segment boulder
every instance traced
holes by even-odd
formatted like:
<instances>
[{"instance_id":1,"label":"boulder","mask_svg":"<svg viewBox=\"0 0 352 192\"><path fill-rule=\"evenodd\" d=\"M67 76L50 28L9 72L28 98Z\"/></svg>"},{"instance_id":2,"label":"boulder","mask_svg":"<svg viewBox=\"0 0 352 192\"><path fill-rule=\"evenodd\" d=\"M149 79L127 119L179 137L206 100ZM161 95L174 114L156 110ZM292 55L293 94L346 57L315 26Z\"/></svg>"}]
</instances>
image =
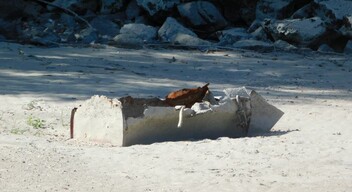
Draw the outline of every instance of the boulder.
<instances>
[{"instance_id":1,"label":"boulder","mask_svg":"<svg viewBox=\"0 0 352 192\"><path fill-rule=\"evenodd\" d=\"M119 11L123 8L124 4L124 0L99 0L101 1L100 12L102 14L108 14L115 13Z\"/></svg>"},{"instance_id":2,"label":"boulder","mask_svg":"<svg viewBox=\"0 0 352 192\"><path fill-rule=\"evenodd\" d=\"M292 16L292 18L301 18L320 17L327 25L331 25L331 28L339 28L339 23L346 17L351 16L352 5L352 1L348 0L314 0L314 1L308 4L295 12Z\"/></svg>"},{"instance_id":3,"label":"boulder","mask_svg":"<svg viewBox=\"0 0 352 192\"><path fill-rule=\"evenodd\" d=\"M256 15L256 19L261 20L274 18L275 19L283 19L288 18L295 12L300 8L311 2L313 0L259 0L257 4Z\"/></svg>"},{"instance_id":4,"label":"boulder","mask_svg":"<svg viewBox=\"0 0 352 192\"><path fill-rule=\"evenodd\" d=\"M344 25L350 29L352 29L352 15L347 15L349 16L345 16L344 19Z\"/></svg>"},{"instance_id":5,"label":"boulder","mask_svg":"<svg viewBox=\"0 0 352 192\"><path fill-rule=\"evenodd\" d=\"M292 45L285 41L281 40L278 40L274 42L274 47L277 48L284 50L295 50L298 48L296 47L293 45Z\"/></svg>"},{"instance_id":6,"label":"boulder","mask_svg":"<svg viewBox=\"0 0 352 192\"><path fill-rule=\"evenodd\" d=\"M328 29L326 33L317 41L315 45L313 43L313 46L311 48L315 50L319 46L322 44L326 44L330 47L336 52L338 52L342 53L348 41L348 38L344 36L337 30L332 29ZM318 44L319 43L321 44Z\"/></svg>"},{"instance_id":7,"label":"boulder","mask_svg":"<svg viewBox=\"0 0 352 192\"><path fill-rule=\"evenodd\" d=\"M219 40L219 45L223 46L224 45L231 45L236 42L240 40L247 39L249 39L253 37L248 33L247 32L245 28L230 28L232 29L222 30L224 31L219 31L216 33L220 41Z\"/></svg>"},{"instance_id":8,"label":"boulder","mask_svg":"<svg viewBox=\"0 0 352 192\"><path fill-rule=\"evenodd\" d=\"M165 11L163 12L168 11L170 10L179 4L180 4L181 1L179 0L137 0L137 4L145 10L147 11L150 16L153 16L160 12Z\"/></svg>"},{"instance_id":9,"label":"boulder","mask_svg":"<svg viewBox=\"0 0 352 192\"><path fill-rule=\"evenodd\" d=\"M30 40L32 44L39 45L49 47L55 47L59 46L60 41L61 39L57 34L53 33L49 33L41 37L35 36Z\"/></svg>"},{"instance_id":10,"label":"boulder","mask_svg":"<svg viewBox=\"0 0 352 192\"><path fill-rule=\"evenodd\" d=\"M121 28L120 33L120 34L114 37L114 41L118 46L127 47L137 47L135 48L141 47L146 42L151 42L157 39L157 30L155 27L149 26L142 24L126 24Z\"/></svg>"},{"instance_id":11,"label":"boulder","mask_svg":"<svg viewBox=\"0 0 352 192\"><path fill-rule=\"evenodd\" d=\"M159 30L158 33L159 36L162 41L165 42L190 46L209 45L210 45L210 42L203 40L198 38L196 34L190 30L186 28L179 23L173 18L169 16Z\"/></svg>"},{"instance_id":12,"label":"boulder","mask_svg":"<svg viewBox=\"0 0 352 192\"><path fill-rule=\"evenodd\" d=\"M144 43L143 39L137 38L133 35L129 34L120 34L116 36L113 39L114 42L112 43L119 47L130 48L142 48Z\"/></svg>"},{"instance_id":13,"label":"boulder","mask_svg":"<svg viewBox=\"0 0 352 192\"><path fill-rule=\"evenodd\" d=\"M25 5L23 0L13 0L11 1L0 1L0 18L3 18L8 20L22 17L23 13L23 9L25 8Z\"/></svg>"},{"instance_id":14,"label":"boulder","mask_svg":"<svg viewBox=\"0 0 352 192\"><path fill-rule=\"evenodd\" d=\"M138 5L136 0L131 0L127 6L126 11L125 9L126 19L131 20L136 19L139 15L140 17L141 11L141 10L139 6Z\"/></svg>"},{"instance_id":15,"label":"boulder","mask_svg":"<svg viewBox=\"0 0 352 192\"><path fill-rule=\"evenodd\" d=\"M101 16L97 16L99 17L95 17L90 23L95 30L101 35L105 36L114 37L119 33L120 28L117 24L106 18Z\"/></svg>"},{"instance_id":16,"label":"boulder","mask_svg":"<svg viewBox=\"0 0 352 192\"><path fill-rule=\"evenodd\" d=\"M158 32L158 34L161 39L166 42L170 42L170 40L174 38L177 34L188 34L188 35L196 37L197 35L192 31L188 29L182 25L175 19L169 16L161 27Z\"/></svg>"},{"instance_id":17,"label":"boulder","mask_svg":"<svg viewBox=\"0 0 352 192\"><path fill-rule=\"evenodd\" d=\"M275 41L280 39L286 41L295 45L307 46L314 42L323 36L326 30L324 23L318 16L313 18L305 19L292 19L273 21L266 22L263 26L264 28L271 36Z\"/></svg>"},{"instance_id":18,"label":"boulder","mask_svg":"<svg viewBox=\"0 0 352 192\"><path fill-rule=\"evenodd\" d=\"M350 0L314 0L315 4L316 3L327 10L326 13L328 14L325 16L338 20L342 20L344 17L349 15L350 17L352 14L352 1Z\"/></svg>"},{"instance_id":19,"label":"boulder","mask_svg":"<svg viewBox=\"0 0 352 192\"><path fill-rule=\"evenodd\" d=\"M322 52L334 52L334 48L333 50L330 46L326 44L322 44L318 49L317 51Z\"/></svg>"},{"instance_id":20,"label":"boulder","mask_svg":"<svg viewBox=\"0 0 352 192\"><path fill-rule=\"evenodd\" d=\"M75 43L77 39L76 38L74 30L70 28L67 28L63 33L59 34L60 36L61 41L60 39L60 41L64 43Z\"/></svg>"},{"instance_id":21,"label":"boulder","mask_svg":"<svg viewBox=\"0 0 352 192\"><path fill-rule=\"evenodd\" d=\"M352 16L345 16L343 20L343 25L339 30L340 33L344 36L351 40L352 40Z\"/></svg>"},{"instance_id":22,"label":"boulder","mask_svg":"<svg viewBox=\"0 0 352 192\"><path fill-rule=\"evenodd\" d=\"M85 44L89 44L97 42L98 38L98 34L97 31L91 28L86 28L82 30L79 33L75 34L75 36L78 42L81 43Z\"/></svg>"},{"instance_id":23,"label":"boulder","mask_svg":"<svg viewBox=\"0 0 352 192\"><path fill-rule=\"evenodd\" d=\"M71 8L71 7L79 4L80 2L80 0L55 0L51 3L53 4L60 7L67 9ZM53 9L57 9L57 8L53 6L47 5L47 9L50 11L55 10Z\"/></svg>"},{"instance_id":24,"label":"boulder","mask_svg":"<svg viewBox=\"0 0 352 192\"><path fill-rule=\"evenodd\" d=\"M186 22L189 25L193 28L208 32L213 32L223 28L227 26L227 22L216 7L211 3L206 1L193 1L195 2L191 2L183 4L177 6L177 8L181 16Z\"/></svg>"},{"instance_id":25,"label":"boulder","mask_svg":"<svg viewBox=\"0 0 352 192\"><path fill-rule=\"evenodd\" d=\"M27 1L26 0L24 4L25 6L24 10L23 8L23 13L25 17L29 17L36 18L40 16L41 12L45 11L44 10L43 11L44 7L39 4L35 2Z\"/></svg>"},{"instance_id":26,"label":"boulder","mask_svg":"<svg viewBox=\"0 0 352 192\"><path fill-rule=\"evenodd\" d=\"M0 42L5 42L6 41L6 37L5 37L2 35L0 35Z\"/></svg>"},{"instance_id":27,"label":"boulder","mask_svg":"<svg viewBox=\"0 0 352 192\"><path fill-rule=\"evenodd\" d=\"M207 47L213 45L208 41L204 40L197 37L192 36L187 34L177 34L172 42L173 44L177 44L181 45L190 46L198 47L203 46L201 47L205 46Z\"/></svg>"},{"instance_id":28,"label":"boulder","mask_svg":"<svg viewBox=\"0 0 352 192\"><path fill-rule=\"evenodd\" d=\"M127 24L123 26L120 31L121 34L129 34L135 36L135 37L144 40L142 41L147 41L147 42L155 40L157 37L157 28L150 26L142 24Z\"/></svg>"},{"instance_id":29,"label":"boulder","mask_svg":"<svg viewBox=\"0 0 352 192\"><path fill-rule=\"evenodd\" d=\"M13 20L21 18L24 20L32 19L36 19L40 14L43 11L44 7L37 3L32 1L22 0L14 0L10 1L0 1L0 18L8 19L9 20Z\"/></svg>"},{"instance_id":30,"label":"boulder","mask_svg":"<svg viewBox=\"0 0 352 192\"><path fill-rule=\"evenodd\" d=\"M323 47L319 48L321 45L326 44L336 52L343 52L345 46L348 40L348 39L352 39L351 20L352 22L351 14L348 10L352 10L352 2L343 0L335 1L325 0L327 1L318 1L316 0L306 6L302 8L292 15L292 18L307 18L314 17L318 16L323 21L326 28L326 33L316 42L311 46L314 50L319 49L327 49Z\"/></svg>"},{"instance_id":31,"label":"boulder","mask_svg":"<svg viewBox=\"0 0 352 192\"><path fill-rule=\"evenodd\" d=\"M2 35L8 39L17 39L20 33L19 27L21 26L21 21L19 20L15 20L11 21L0 18L0 35Z\"/></svg>"},{"instance_id":32,"label":"boulder","mask_svg":"<svg viewBox=\"0 0 352 192\"><path fill-rule=\"evenodd\" d=\"M251 33L258 29L260 27L262 27L263 21L255 20L249 25L249 27L247 29L248 32Z\"/></svg>"},{"instance_id":33,"label":"boulder","mask_svg":"<svg viewBox=\"0 0 352 192\"><path fill-rule=\"evenodd\" d=\"M290 18L295 19L299 19L310 18L316 16L317 14L315 12L317 8L318 10L318 5L313 2L310 3L302 7L292 14Z\"/></svg>"},{"instance_id":34,"label":"boulder","mask_svg":"<svg viewBox=\"0 0 352 192\"><path fill-rule=\"evenodd\" d=\"M235 0L237 1L231 0L223 0L219 1L213 1L214 3L216 2L221 8L223 15L227 21L238 26L248 26L255 20L256 16L256 5L258 0Z\"/></svg>"},{"instance_id":35,"label":"boulder","mask_svg":"<svg viewBox=\"0 0 352 192\"><path fill-rule=\"evenodd\" d=\"M88 10L93 12L95 13L99 11L99 9L98 9L100 6L99 1L85 0L55 0L51 3L53 4L66 9L73 11L79 15L83 15L87 13ZM59 8L55 7L48 5L47 8L49 11L53 11L58 9Z\"/></svg>"},{"instance_id":36,"label":"boulder","mask_svg":"<svg viewBox=\"0 0 352 192\"><path fill-rule=\"evenodd\" d=\"M346 54L352 55L352 40L349 40L346 45L344 52Z\"/></svg>"},{"instance_id":37,"label":"boulder","mask_svg":"<svg viewBox=\"0 0 352 192\"><path fill-rule=\"evenodd\" d=\"M257 40L268 41L269 39L267 33L264 29L263 27L260 27L258 28L254 31L251 33L250 33L253 38Z\"/></svg>"},{"instance_id":38,"label":"boulder","mask_svg":"<svg viewBox=\"0 0 352 192\"><path fill-rule=\"evenodd\" d=\"M274 48L273 44L267 42L250 39L245 39L247 40L240 40L234 43L233 46L233 47L243 49L247 49L251 50L260 51L268 52L273 50Z\"/></svg>"},{"instance_id":39,"label":"boulder","mask_svg":"<svg viewBox=\"0 0 352 192\"><path fill-rule=\"evenodd\" d=\"M147 24L151 24L147 18L143 16L138 16L134 19L134 23Z\"/></svg>"},{"instance_id":40,"label":"boulder","mask_svg":"<svg viewBox=\"0 0 352 192\"><path fill-rule=\"evenodd\" d=\"M60 14L60 17L58 21L59 22L63 25L67 27L67 28L71 28L73 29L77 26L75 18L73 16L66 14L62 13L64 14ZM48 18L50 18L50 15L47 15L49 16L45 16Z\"/></svg>"},{"instance_id":41,"label":"boulder","mask_svg":"<svg viewBox=\"0 0 352 192\"><path fill-rule=\"evenodd\" d=\"M345 48L344 51L345 54L352 54L352 40L349 40L347 43Z\"/></svg>"}]
</instances>

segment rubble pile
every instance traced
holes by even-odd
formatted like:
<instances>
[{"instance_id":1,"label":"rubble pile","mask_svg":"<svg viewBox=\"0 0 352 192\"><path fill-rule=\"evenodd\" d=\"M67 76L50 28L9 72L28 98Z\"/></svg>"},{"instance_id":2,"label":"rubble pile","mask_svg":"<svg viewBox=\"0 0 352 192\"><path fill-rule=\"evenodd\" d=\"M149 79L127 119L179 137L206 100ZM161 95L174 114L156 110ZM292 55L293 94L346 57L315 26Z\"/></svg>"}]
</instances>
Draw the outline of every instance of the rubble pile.
<instances>
[{"instance_id":1,"label":"rubble pile","mask_svg":"<svg viewBox=\"0 0 352 192\"><path fill-rule=\"evenodd\" d=\"M352 35L352 1L348 0L223 0L216 1L212 0L195 1L189 0L13 0L13 1L0 1L0 41L11 41L50 47L63 45L106 44L123 47L141 47L152 44L175 45L197 47L223 47L259 50L270 50L277 48L290 50L304 48L320 51L329 51L351 53Z\"/></svg>"}]
</instances>

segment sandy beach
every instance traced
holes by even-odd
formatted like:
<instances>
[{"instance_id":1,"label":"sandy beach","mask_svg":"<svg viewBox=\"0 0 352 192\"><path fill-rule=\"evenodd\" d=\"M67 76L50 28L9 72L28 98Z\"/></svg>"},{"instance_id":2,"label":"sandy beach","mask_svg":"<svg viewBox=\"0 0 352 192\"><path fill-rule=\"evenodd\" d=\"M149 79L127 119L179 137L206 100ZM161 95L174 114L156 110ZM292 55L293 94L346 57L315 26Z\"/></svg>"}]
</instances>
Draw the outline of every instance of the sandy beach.
<instances>
[{"instance_id":1,"label":"sandy beach","mask_svg":"<svg viewBox=\"0 0 352 192\"><path fill-rule=\"evenodd\" d=\"M97 47L75 48L71 47L45 48L0 42L0 190L5 192L20 191L180 191L293 191L352 191L352 55L316 52L305 50L286 52L278 50L267 53L260 53L247 50L219 51L200 52L196 50L146 49L133 50L110 47ZM207 82L211 83L209 87L215 95L221 93L224 88L245 86L252 88L286 114L280 120L269 133L253 134L243 138L220 138L216 140L209 140L166 142L126 147L118 147L107 144L91 143L69 139L69 123L71 109L94 95L105 95L109 97L120 97L128 95L136 97L164 96L171 91L186 87L200 86Z\"/></svg>"}]
</instances>

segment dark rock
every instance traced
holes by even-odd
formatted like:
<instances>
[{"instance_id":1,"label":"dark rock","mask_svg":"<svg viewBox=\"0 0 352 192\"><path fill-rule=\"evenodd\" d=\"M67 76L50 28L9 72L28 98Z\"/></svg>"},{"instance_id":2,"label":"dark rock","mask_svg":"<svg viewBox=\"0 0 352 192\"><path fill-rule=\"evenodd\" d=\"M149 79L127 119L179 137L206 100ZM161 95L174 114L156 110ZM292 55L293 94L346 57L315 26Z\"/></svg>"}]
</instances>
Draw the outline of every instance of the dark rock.
<instances>
[{"instance_id":1,"label":"dark rock","mask_svg":"<svg viewBox=\"0 0 352 192\"><path fill-rule=\"evenodd\" d=\"M120 27L124 25L126 21L126 16L124 12L118 12L120 13L108 14L101 16L96 16L99 17L104 17L102 18L107 19L115 23L119 26L120 26ZM93 20L95 18L94 16Z\"/></svg>"},{"instance_id":2,"label":"dark rock","mask_svg":"<svg viewBox=\"0 0 352 192\"><path fill-rule=\"evenodd\" d=\"M264 29L263 27L260 27L258 28L253 32L251 34L252 37L257 40L268 41L269 41L267 33Z\"/></svg>"},{"instance_id":3,"label":"dark rock","mask_svg":"<svg viewBox=\"0 0 352 192\"><path fill-rule=\"evenodd\" d=\"M257 0L222 0L220 1L212 1L215 3L219 4L219 5L223 11L223 15L227 21L235 25L236 26L248 26L255 20L256 16L256 10Z\"/></svg>"},{"instance_id":4,"label":"dark rock","mask_svg":"<svg viewBox=\"0 0 352 192\"><path fill-rule=\"evenodd\" d=\"M332 0L316 0L295 13L292 17L297 18L317 16L321 18L324 23L327 29L323 36L309 46L314 50L321 49L325 48L320 48L321 45L326 44L336 52L343 52L348 39L352 39L351 21L352 19L347 19L350 17L352 8L352 1L344 0L338 0L340 1Z\"/></svg>"},{"instance_id":5,"label":"dark rock","mask_svg":"<svg viewBox=\"0 0 352 192\"><path fill-rule=\"evenodd\" d=\"M125 2L125 0L100 0L101 2L101 6L100 13L103 14L107 14L116 13L120 11L121 11L124 6Z\"/></svg>"},{"instance_id":6,"label":"dark rock","mask_svg":"<svg viewBox=\"0 0 352 192\"><path fill-rule=\"evenodd\" d=\"M351 54L352 56L352 40L349 40L346 45L345 50L344 48L344 53L349 54Z\"/></svg>"},{"instance_id":7,"label":"dark rock","mask_svg":"<svg viewBox=\"0 0 352 192\"><path fill-rule=\"evenodd\" d=\"M6 1L2 0L4 1L0 1L0 18L2 18L8 20L17 19L22 17L23 15L23 9L25 8L25 4L23 0L18 0Z\"/></svg>"},{"instance_id":8,"label":"dark rock","mask_svg":"<svg viewBox=\"0 0 352 192\"><path fill-rule=\"evenodd\" d=\"M326 44L322 44L318 49L317 51L322 52L334 52L334 48L333 50L330 46Z\"/></svg>"},{"instance_id":9,"label":"dark rock","mask_svg":"<svg viewBox=\"0 0 352 192\"><path fill-rule=\"evenodd\" d=\"M245 40L243 40L237 41L237 42L233 44L233 47L242 49L246 49L258 51L272 51L274 48L273 44L271 43L255 40L249 39Z\"/></svg>"},{"instance_id":10,"label":"dark rock","mask_svg":"<svg viewBox=\"0 0 352 192\"><path fill-rule=\"evenodd\" d=\"M134 23L146 24L150 24L149 20L147 19L143 16L139 16L135 18Z\"/></svg>"},{"instance_id":11,"label":"dark rock","mask_svg":"<svg viewBox=\"0 0 352 192\"><path fill-rule=\"evenodd\" d=\"M321 40L321 42L328 44L332 49L336 52L342 53L344 50L346 45L349 40L347 37L342 35L339 31L335 30L328 30L325 34Z\"/></svg>"},{"instance_id":12,"label":"dark rock","mask_svg":"<svg viewBox=\"0 0 352 192\"><path fill-rule=\"evenodd\" d=\"M345 16L343 20L346 22L344 23L346 27L351 28L352 28L352 15L348 15L350 16Z\"/></svg>"},{"instance_id":13,"label":"dark rock","mask_svg":"<svg viewBox=\"0 0 352 192\"><path fill-rule=\"evenodd\" d=\"M263 26L267 33L269 33L271 37L274 41L279 40L283 40L295 45L308 46L313 43L324 35L325 31L326 31L324 23L319 17L315 17L308 19L292 19L273 21L267 22Z\"/></svg>"},{"instance_id":14,"label":"dark rock","mask_svg":"<svg viewBox=\"0 0 352 192\"><path fill-rule=\"evenodd\" d=\"M295 12L292 16L292 18L302 18L319 17L331 28L337 28L341 27L339 26L344 17L351 15L352 5L352 1L348 0L314 0L314 1L308 4Z\"/></svg>"},{"instance_id":15,"label":"dark rock","mask_svg":"<svg viewBox=\"0 0 352 192\"><path fill-rule=\"evenodd\" d=\"M283 19L288 18L295 12L302 7L306 5L312 1L313 0L259 0L257 4L256 15L256 19L260 20L269 19Z\"/></svg>"},{"instance_id":16,"label":"dark rock","mask_svg":"<svg viewBox=\"0 0 352 192\"><path fill-rule=\"evenodd\" d=\"M322 7L323 7L327 10L326 13L327 15L325 16L332 18L332 19L341 20L346 16L351 16L352 12L352 1L350 0L314 0L314 2L318 4Z\"/></svg>"},{"instance_id":17,"label":"dark rock","mask_svg":"<svg viewBox=\"0 0 352 192\"><path fill-rule=\"evenodd\" d=\"M222 30L224 31L219 31L216 33L220 41L218 44L222 46L225 45L231 45L236 42L240 40L249 39L253 37L248 33L247 32L245 28L231 28L233 29Z\"/></svg>"},{"instance_id":18,"label":"dark rock","mask_svg":"<svg viewBox=\"0 0 352 192\"><path fill-rule=\"evenodd\" d=\"M293 45L292 45L285 41L279 40L278 40L274 42L274 47L277 48L284 50L295 50L298 48L296 47Z\"/></svg>"},{"instance_id":19,"label":"dark rock","mask_svg":"<svg viewBox=\"0 0 352 192\"><path fill-rule=\"evenodd\" d=\"M191 2L179 5L177 7L180 14L184 19L191 27L199 30L209 32L213 32L223 28L227 26L227 22L218 10L212 3L205 1L194 1L196 2Z\"/></svg>"},{"instance_id":20,"label":"dark rock","mask_svg":"<svg viewBox=\"0 0 352 192\"><path fill-rule=\"evenodd\" d=\"M90 21L88 20L92 20L99 15L96 14L96 13L90 10L86 10L85 14L81 17L84 18L84 19ZM80 22L82 22L81 20Z\"/></svg>"},{"instance_id":21,"label":"dark rock","mask_svg":"<svg viewBox=\"0 0 352 192\"><path fill-rule=\"evenodd\" d=\"M17 39L20 33L20 31L19 29L21 25L21 21L19 19L17 20L10 21L0 18L0 35L2 35L8 39Z\"/></svg>"},{"instance_id":22,"label":"dark rock","mask_svg":"<svg viewBox=\"0 0 352 192\"><path fill-rule=\"evenodd\" d=\"M168 17L160 29L159 28L158 34L160 38L163 42L169 42L169 43L185 45L190 46L207 46L211 45L211 43L207 41L198 38L196 34L190 30L186 28L179 23L173 18L172 17Z\"/></svg>"},{"instance_id":23,"label":"dark rock","mask_svg":"<svg viewBox=\"0 0 352 192\"><path fill-rule=\"evenodd\" d=\"M312 2L308 4L299 9L291 15L291 18L294 19L302 19L309 18L313 17L317 15L314 10L319 6L313 2Z\"/></svg>"},{"instance_id":24,"label":"dark rock","mask_svg":"<svg viewBox=\"0 0 352 192\"><path fill-rule=\"evenodd\" d=\"M262 27L263 22L262 21L254 20L250 26L248 27L247 31L250 33L254 32L256 30L260 27Z\"/></svg>"},{"instance_id":25,"label":"dark rock","mask_svg":"<svg viewBox=\"0 0 352 192\"><path fill-rule=\"evenodd\" d=\"M76 25L76 21L74 17L70 15L66 14L62 13L64 14L60 14L60 17L59 22L68 28L70 28L74 29Z\"/></svg>"},{"instance_id":26,"label":"dark rock","mask_svg":"<svg viewBox=\"0 0 352 192\"><path fill-rule=\"evenodd\" d=\"M79 15L84 15L86 14L88 10L92 12L97 13L99 10L100 6L99 1L87 0L54 0L52 3L57 6L73 11ZM56 7L55 7L48 5L47 8L50 11L60 10Z\"/></svg>"},{"instance_id":27,"label":"dark rock","mask_svg":"<svg viewBox=\"0 0 352 192\"><path fill-rule=\"evenodd\" d=\"M51 47L55 47L59 46L59 43L61 39L59 36L54 33L49 33L42 37L35 36L30 40L32 44L44 46Z\"/></svg>"},{"instance_id":28,"label":"dark rock","mask_svg":"<svg viewBox=\"0 0 352 192\"><path fill-rule=\"evenodd\" d=\"M7 40L5 36L1 35L0 36L0 42L3 42Z\"/></svg>"},{"instance_id":29,"label":"dark rock","mask_svg":"<svg viewBox=\"0 0 352 192\"><path fill-rule=\"evenodd\" d=\"M149 26L142 24L126 24L121 28L120 33L120 34L114 37L114 41L116 45L124 47L142 47L144 43L148 42L152 42L156 40L157 34L157 30L155 27Z\"/></svg>"},{"instance_id":30,"label":"dark rock","mask_svg":"<svg viewBox=\"0 0 352 192\"><path fill-rule=\"evenodd\" d=\"M118 34L120 29L118 25L110 20L102 16L97 16L99 17L95 17L90 23L95 30L101 35L105 35L110 37L114 37Z\"/></svg>"},{"instance_id":31,"label":"dark rock","mask_svg":"<svg viewBox=\"0 0 352 192\"><path fill-rule=\"evenodd\" d=\"M87 13L87 11L90 11L97 14L101 11L102 6L101 2L104 0L80 0L80 4L78 5L79 7L74 6L73 9L77 11L76 13L83 15L85 13Z\"/></svg>"},{"instance_id":32,"label":"dark rock","mask_svg":"<svg viewBox=\"0 0 352 192\"><path fill-rule=\"evenodd\" d=\"M21 29L18 30L18 35L16 39L20 41L21 42L26 42L30 43L32 38L36 36L41 37L42 37L46 34L47 30L46 29L46 32L43 31L47 28L43 25L41 25L39 26L32 23L34 22L30 22L24 27L22 24Z\"/></svg>"},{"instance_id":33,"label":"dark rock","mask_svg":"<svg viewBox=\"0 0 352 192\"><path fill-rule=\"evenodd\" d=\"M81 30L79 33L75 34L75 36L77 40L77 42L85 44L89 44L97 42L98 38L98 34L97 31L92 28L88 28Z\"/></svg>"},{"instance_id":34,"label":"dark rock","mask_svg":"<svg viewBox=\"0 0 352 192\"><path fill-rule=\"evenodd\" d=\"M137 0L137 4L145 10L147 11L150 16L153 16L162 11L169 11L176 6L182 2L179 0Z\"/></svg>"},{"instance_id":35,"label":"dark rock","mask_svg":"<svg viewBox=\"0 0 352 192\"><path fill-rule=\"evenodd\" d=\"M41 12L43 12L44 8L44 7L37 3L28 1L24 1L26 2L22 4L25 5L25 6L23 10L23 16L26 18L36 18L40 16Z\"/></svg>"},{"instance_id":36,"label":"dark rock","mask_svg":"<svg viewBox=\"0 0 352 192\"><path fill-rule=\"evenodd\" d=\"M127 7L125 11L126 17L128 20L132 20L137 18L141 14L141 10L139 6L138 5L136 0L131 0L127 6Z\"/></svg>"},{"instance_id":37,"label":"dark rock","mask_svg":"<svg viewBox=\"0 0 352 192\"><path fill-rule=\"evenodd\" d=\"M74 30L70 28L67 28L64 32L60 34L60 41L64 43L75 43L77 39L76 38Z\"/></svg>"},{"instance_id":38,"label":"dark rock","mask_svg":"<svg viewBox=\"0 0 352 192\"><path fill-rule=\"evenodd\" d=\"M350 40L352 40L352 16L345 16L343 20L343 25L339 30L342 35L346 37Z\"/></svg>"},{"instance_id":39,"label":"dark rock","mask_svg":"<svg viewBox=\"0 0 352 192\"><path fill-rule=\"evenodd\" d=\"M7 1L3 0L1 1L0 2L0 18L2 18L10 20L14 20L20 18L33 18L37 17L40 13L42 10L44 8L37 3L23 0L13 0Z\"/></svg>"},{"instance_id":40,"label":"dark rock","mask_svg":"<svg viewBox=\"0 0 352 192\"><path fill-rule=\"evenodd\" d=\"M55 0L51 3L55 5L66 9L70 9L71 7L71 6L75 5L79 5L80 1L81 0ZM50 11L52 11L58 8L55 7L50 5L47 5L47 9Z\"/></svg>"}]
</instances>

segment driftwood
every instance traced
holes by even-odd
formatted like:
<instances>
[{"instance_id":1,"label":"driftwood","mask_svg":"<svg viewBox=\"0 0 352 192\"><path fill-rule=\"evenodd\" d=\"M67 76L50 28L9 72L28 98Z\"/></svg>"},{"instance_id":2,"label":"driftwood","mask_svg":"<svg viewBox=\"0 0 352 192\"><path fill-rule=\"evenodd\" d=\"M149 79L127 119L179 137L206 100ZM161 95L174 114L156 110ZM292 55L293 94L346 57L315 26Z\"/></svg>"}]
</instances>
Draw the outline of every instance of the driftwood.
<instances>
[{"instance_id":1,"label":"driftwood","mask_svg":"<svg viewBox=\"0 0 352 192\"><path fill-rule=\"evenodd\" d=\"M93 28L89 22L83 18L78 15L78 14L71 10L57 5L53 3L43 0L31 0L38 3L42 3L59 9L66 13L67 14L74 16L74 17L83 22L90 28Z\"/></svg>"}]
</instances>

